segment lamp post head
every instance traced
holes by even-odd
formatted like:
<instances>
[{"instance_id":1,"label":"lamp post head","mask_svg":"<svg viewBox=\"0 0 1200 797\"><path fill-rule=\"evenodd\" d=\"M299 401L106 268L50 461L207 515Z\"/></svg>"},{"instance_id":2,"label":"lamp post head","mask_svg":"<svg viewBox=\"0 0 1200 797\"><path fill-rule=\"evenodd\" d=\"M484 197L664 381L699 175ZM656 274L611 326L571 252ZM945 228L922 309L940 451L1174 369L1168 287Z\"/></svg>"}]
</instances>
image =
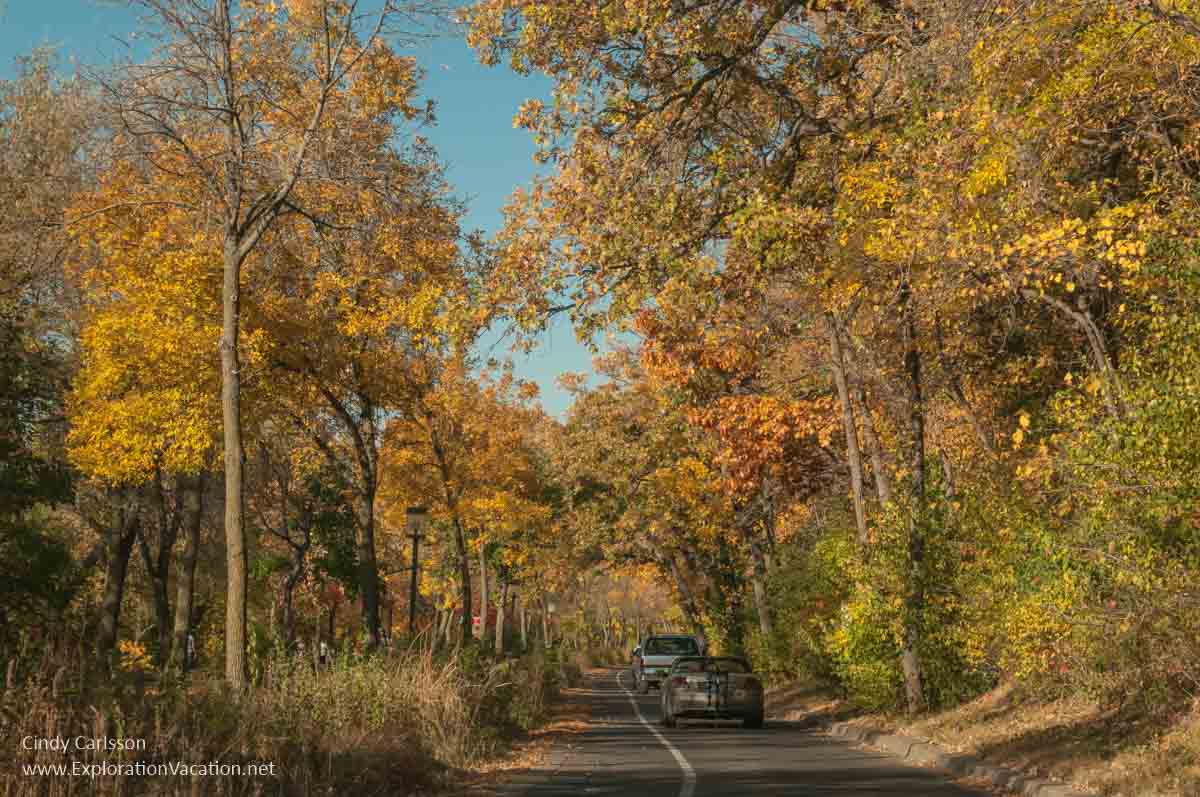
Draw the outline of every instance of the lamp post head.
<instances>
[{"instance_id":1,"label":"lamp post head","mask_svg":"<svg viewBox=\"0 0 1200 797\"><path fill-rule=\"evenodd\" d=\"M428 517L428 509L423 506L410 506L405 509L406 519L406 526L410 535L420 536Z\"/></svg>"}]
</instances>

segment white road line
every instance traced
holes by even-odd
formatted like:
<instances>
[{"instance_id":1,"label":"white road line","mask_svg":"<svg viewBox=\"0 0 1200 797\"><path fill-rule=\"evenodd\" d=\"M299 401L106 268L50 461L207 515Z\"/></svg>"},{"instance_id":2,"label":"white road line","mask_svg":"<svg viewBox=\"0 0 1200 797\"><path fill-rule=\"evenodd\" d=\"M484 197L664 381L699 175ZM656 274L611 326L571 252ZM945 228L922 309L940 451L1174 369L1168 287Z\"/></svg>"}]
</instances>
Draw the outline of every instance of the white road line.
<instances>
[{"instance_id":1,"label":"white road line","mask_svg":"<svg viewBox=\"0 0 1200 797\"><path fill-rule=\"evenodd\" d=\"M696 775L695 771L680 750L664 737L660 731L643 716L633 695L623 684L621 680L624 670L618 670L617 679L617 684L626 694L638 718L667 749L678 763L683 773L683 780L678 797L693 797L696 781Z\"/></svg>"}]
</instances>

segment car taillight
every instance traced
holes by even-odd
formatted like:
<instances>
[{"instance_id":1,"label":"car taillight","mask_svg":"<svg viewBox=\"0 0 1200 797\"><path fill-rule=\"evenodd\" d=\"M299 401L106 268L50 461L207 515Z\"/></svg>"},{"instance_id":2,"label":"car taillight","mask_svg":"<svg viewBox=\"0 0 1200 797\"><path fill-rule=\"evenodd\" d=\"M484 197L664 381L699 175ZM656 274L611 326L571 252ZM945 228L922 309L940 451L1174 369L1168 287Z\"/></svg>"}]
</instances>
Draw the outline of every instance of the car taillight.
<instances>
[{"instance_id":1,"label":"car taillight","mask_svg":"<svg viewBox=\"0 0 1200 797\"><path fill-rule=\"evenodd\" d=\"M687 682L687 678L683 676L676 676L672 678L672 684L677 687L681 687L686 686Z\"/></svg>"}]
</instances>

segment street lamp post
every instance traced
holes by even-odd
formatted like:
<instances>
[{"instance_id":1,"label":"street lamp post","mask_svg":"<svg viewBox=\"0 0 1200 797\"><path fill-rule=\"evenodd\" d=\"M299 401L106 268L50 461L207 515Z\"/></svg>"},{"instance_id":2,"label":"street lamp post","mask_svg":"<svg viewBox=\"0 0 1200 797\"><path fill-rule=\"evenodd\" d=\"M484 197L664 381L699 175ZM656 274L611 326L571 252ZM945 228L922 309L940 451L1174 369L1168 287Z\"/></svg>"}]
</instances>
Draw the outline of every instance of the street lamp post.
<instances>
[{"instance_id":1,"label":"street lamp post","mask_svg":"<svg viewBox=\"0 0 1200 797\"><path fill-rule=\"evenodd\" d=\"M428 510L422 506L411 506L406 509L406 526L410 537L412 541L409 620L409 634L411 638L415 633L416 608L418 588L418 561L419 542L422 535L422 531L428 516Z\"/></svg>"}]
</instances>

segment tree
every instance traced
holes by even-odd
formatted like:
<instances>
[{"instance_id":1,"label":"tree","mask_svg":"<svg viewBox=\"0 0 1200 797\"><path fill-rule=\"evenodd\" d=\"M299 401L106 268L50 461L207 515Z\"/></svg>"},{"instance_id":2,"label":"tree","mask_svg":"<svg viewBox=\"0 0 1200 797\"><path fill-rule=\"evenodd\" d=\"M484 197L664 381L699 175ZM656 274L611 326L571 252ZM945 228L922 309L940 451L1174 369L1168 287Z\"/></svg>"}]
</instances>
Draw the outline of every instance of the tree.
<instances>
[{"instance_id":1,"label":"tree","mask_svg":"<svg viewBox=\"0 0 1200 797\"><path fill-rule=\"evenodd\" d=\"M123 67L116 79L101 78L105 99L117 122L117 162L144 166L144 177L117 207L168 207L183 212L216 243L222 277L221 369L223 445L225 461L225 526L227 563L226 678L237 689L245 683L246 572L240 331L241 327L243 269L278 218L308 212L296 202L297 187L324 180L312 164L319 151L335 149L349 130L343 123L359 111L371 116L410 83L411 68L383 43L384 30L400 9L388 0L375 15L363 15L355 1L299 0L282 7L274 3L176 0L137 0L148 16L149 32L160 45L150 62Z\"/></svg>"},{"instance_id":2,"label":"tree","mask_svg":"<svg viewBox=\"0 0 1200 797\"><path fill-rule=\"evenodd\" d=\"M0 82L0 149L6 154L0 166L0 524L4 529L0 552L4 571L13 577L0 596L0 624L15 631L17 618L41 617L50 623L74 594L77 572L68 545L30 513L40 507L69 503L72 488L70 470L63 456L64 400L75 358L71 347L70 302L61 274L69 247L61 225L70 196L88 183L92 164L88 156L96 135L92 100L81 80L56 78L54 58L42 51L17 60L16 77Z\"/></svg>"},{"instance_id":3,"label":"tree","mask_svg":"<svg viewBox=\"0 0 1200 797\"><path fill-rule=\"evenodd\" d=\"M217 448L220 408L217 400L219 375L215 344L220 334L216 321L219 290L209 238L188 229L187 217L181 209L160 207L140 213L130 206L92 214L91 209L116 204L141 177L128 169L108 172L92 192L78 194L72 212L83 219L70 228L77 248L72 270L80 293L79 330L80 367L69 398L71 429L66 442L72 461L85 475L120 493L132 494L123 501L145 504L145 512L155 520L131 525L153 586L161 661L165 664L173 649L181 653L191 626L192 589L200 529L204 474ZM180 533L184 533L186 551L178 583L177 614L171 623L168 590L171 559ZM124 551L122 532L115 532L112 556ZM116 516L130 519L141 511L129 506ZM149 546L153 527L156 551Z\"/></svg>"},{"instance_id":4,"label":"tree","mask_svg":"<svg viewBox=\"0 0 1200 797\"><path fill-rule=\"evenodd\" d=\"M373 128L337 153L323 156L322 169L337 180L309 198L303 190L297 194L334 227L313 229L302 219L282 230L270 263L258 276L253 322L271 341L267 356L285 398L280 404L293 423L307 429L311 442L352 496L357 522L359 592L363 600L363 626L372 647L380 642L379 581L376 548L377 507L383 434L388 415L414 403L413 383L406 372L423 353L474 327L470 297L477 277L459 247L458 207L449 200L439 166L426 146L398 149L392 140L401 132L394 118L399 109L414 117L418 112L407 93L373 119Z\"/></svg>"},{"instance_id":5,"label":"tree","mask_svg":"<svg viewBox=\"0 0 1200 797\"><path fill-rule=\"evenodd\" d=\"M890 2L838 3L745 1L725 5L656 3L652 14L626 7L581 15L571 2L532 5L510 0L486 0L474 6L472 40L488 63L507 51L520 68L541 70L556 80L553 106L529 103L517 118L561 165L557 173L511 203L502 240L502 271L514 286L507 294L527 323L543 323L550 307L546 295L562 295L586 333L594 325L625 318L679 283L710 270L714 258L733 286L765 289L778 274L804 289L810 315L818 319L847 299L846 287L864 278L859 262L839 256L844 242L833 237L846 150L875 130L892 130L907 100L892 69L918 49L901 46L924 41L924 4L899 7ZM862 509L862 477L855 436L847 435L856 507ZM860 510L859 534L866 538L866 517Z\"/></svg>"},{"instance_id":6,"label":"tree","mask_svg":"<svg viewBox=\"0 0 1200 797\"><path fill-rule=\"evenodd\" d=\"M434 518L443 521L450 533L463 611L460 632L464 645L471 640L472 595L469 529L484 529L477 541L481 562L487 561L483 546L490 542L500 548L510 564L521 564L522 554L512 549L514 542L531 528L544 525L548 509L541 503L530 451L530 435L539 414L526 404L534 397L531 389L505 374L494 380L474 380L465 357L455 356L435 365L427 365L425 387L409 411L390 420L386 434L389 491L395 506L421 502L434 508Z\"/></svg>"}]
</instances>

